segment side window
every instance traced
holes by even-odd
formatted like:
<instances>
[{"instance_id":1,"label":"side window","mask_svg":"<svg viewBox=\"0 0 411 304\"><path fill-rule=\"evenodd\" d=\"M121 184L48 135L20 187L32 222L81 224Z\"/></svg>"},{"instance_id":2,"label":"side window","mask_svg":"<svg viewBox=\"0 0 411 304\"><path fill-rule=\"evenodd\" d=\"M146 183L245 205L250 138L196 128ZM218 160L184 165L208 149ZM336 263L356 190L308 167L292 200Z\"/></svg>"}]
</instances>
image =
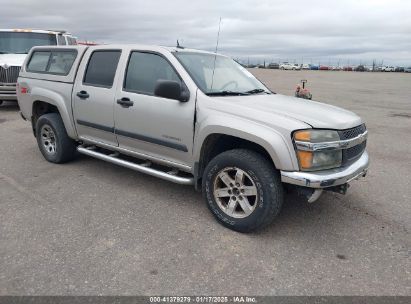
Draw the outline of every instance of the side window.
<instances>
[{"instance_id":1,"label":"side window","mask_svg":"<svg viewBox=\"0 0 411 304\"><path fill-rule=\"evenodd\" d=\"M46 72L51 52L41 51L34 51L32 55L30 60L27 66L27 70L30 72Z\"/></svg>"},{"instance_id":2,"label":"side window","mask_svg":"<svg viewBox=\"0 0 411 304\"><path fill-rule=\"evenodd\" d=\"M70 71L73 64L77 56L77 50L61 50L57 51L34 51L27 66L27 71L30 72L63 75L67 75Z\"/></svg>"},{"instance_id":3,"label":"side window","mask_svg":"<svg viewBox=\"0 0 411 304\"><path fill-rule=\"evenodd\" d=\"M108 87L108 88L112 87L119 60L122 51L112 50L104 50L102 51L94 51L91 56L89 60L88 64L83 81L84 84L93 86Z\"/></svg>"},{"instance_id":4,"label":"side window","mask_svg":"<svg viewBox=\"0 0 411 304\"><path fill-rule=\"evenodd\" d=\"M132 52L129 60L124 85L124 90L150 95L154 95L154 90L158 80L173 80L181 83L181 80L173 68L167 60L161 56L156 54L139 52Z\"/></svg>"},{"instance_id":5,"label":"side window","mask_svg":"<svg viewBox=\"0 0 411 304\"><path fill-rule=\"evenodd\" d=\"M62 35L57 35L58 46L59 45L66 45L65 37Z\"/></svg>"},{"instance_id":6,"label":"side window","mask_svg":"<svg viewBox=\"0 0 411 304\"><path fill-rule=\"evenodd\" d=\"M74 52L53 52L51 56L49 69L48 70L49 73L60 74L66 75L69 73L72 66L76 57L76 53Z\"/></svg>"}]
</instances>

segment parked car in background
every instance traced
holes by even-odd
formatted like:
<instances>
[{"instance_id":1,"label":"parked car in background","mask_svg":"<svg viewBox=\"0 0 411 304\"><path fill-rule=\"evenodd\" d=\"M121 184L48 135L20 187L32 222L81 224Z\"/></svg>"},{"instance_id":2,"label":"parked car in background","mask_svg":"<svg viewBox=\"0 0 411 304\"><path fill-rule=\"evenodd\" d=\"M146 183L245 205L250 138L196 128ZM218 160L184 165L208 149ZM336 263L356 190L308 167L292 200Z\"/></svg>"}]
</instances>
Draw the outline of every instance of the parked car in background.
<instances>
[{"instance_id":1,"label":"parked car in background","mask_svg":"<svg viewBox=\"0 0 411 304\"><path fill-rule=\"evenodd\" d=\"M411 73L411 66L409 67L404 68L404 72Z\"/></svg>"},{"instance_id":2,"label":"parked car in background","mask_svg":"<svg viewBox=\"0 0 411 304\"><path fill-rule=\"evenodd\" d=\"M303 69L301 70L310 70L310 64L302 64L301 68Z\"/></svg>"},{"instance_id":3,"label":"parked car in background","mask_svg":"<svg viewBox=\"0 0 411 304\"><path fill-rule=\"evenodd\" d=\"M310 70L319 70L319 66L315 65L310 64L312 65L310 65Z\"/></svg>"},{"instance_id":4,"label":"parked car in background","mask_svg":"<svg viewBox=\"0 0 411 304\"><path fill-rule=\"evenodd\" d=\"M359 65L353 69L355 70L353 71L360 72L365 72L366 70L364 66L363 65Z\"/></svg>"},{"instance_id":5,"label":"parked car in background","mask_svg":"<svg viewBox=\"0 0 411 304\"><path fill-rule=\"evenodd\" d=\"M324 65L320 65L319 70L329 70L329 67Z\"/></svg>"},{"instance_id":6,"label":"parked car in background","mask_svg":"<svg viewBox=\"0 0 411 304\"><path fill-rule=\"evenodd\" d=\"M339 66L332 66L330 69L334 71L339 71L343 69Z\"/></svg>"},{"instance_id":7,"label":"parked car in background","mask_svg":"<svg viewBox=\"0 0 411 304\"><path fill-rule=\"evenodd\" d=\"M343 71L353 71L353 68L350 66L344 66L343 69Z\"/></svg>"},{"instance_id":8,"label":"parked car in background","mask_svg":"<svg viewBox=\"0 0 411 304\"><path fill-rule=\"evenodd\" d=\"M280 65L277 63L270 63L268 66L269 69L279 69Z\"/></svg>"},{"instance_id":9,"label":"parked car in background","mask_svg":"<svg viewBox=\"0 0 411 304\"><path fill-rule=\"evenodd\" d=\"M362 119L354 113L331 105L273 93L249 72L228 57L204 51L143 45L103 45L90 47L80 46L63 48L53 47L37 47L32 49L23 67L18 80L18 100L23 118L30 121L40 151L46 160L52 163L63 163L74 159L79 153L173 182L192 186L201 191L210 211L221 224L236 231L247 232L266 226L273 221L283 205L285 191L299 191L312 203L326 190L344 194L350 182L366 175L369 163L366 147L368 132ZM213 81L209 82L210 71L215 71ZM52 61L55 56L65 60Z\"/></svg>"},{"instance_id":10,"label":"parked car in background","mask_svg":"<svg viewBox=\"0 0 411 304\"><path fill-rule=\"evenodd\" d=\"M398 72L404 72L404 67L395 67L395 70L393 71Z\"/></svg>"},{"instance_id":11,"label":"parked car in background","mask_svg":"<svg viewBox=\"0 0 411 304\"><path fill-rule=\"evenodd\" d=\"M286 62L283 63L279 65L281 66L279 68L282 70L301 70L301 66L298 64L294 64Z\"/></svg>"},{"instance_id":12,"label":"parked car in background","mask_svg":"<svg viewBox=\"0 0 411 304\"><path fill-rule=\"evenodd\" d=\"M0 104L4 101L17 101L16 94L16 84L19 73L27 54L33 46L54 45L76 45L76 38L64 31L34 30L6 29L0 29Z\"/></svg>"},{"instance_id":13,"label":"parked car in background","mask_svg":"<svg viewBox=\"0 0 411 304\"><path fill-rule=\"evenodd\" d=\"M293 64L293 70L301 70L301 65L299 64Z\"/></svg>"},{"instance_id":14,"label":"parked car in background","mask_svg":"<svg viewBox=\"0 0 411 304\"><path fill-rule=\"evenodd\" d=\"M284 70L292 70L293 65L292 64L287 62L284 62L280 64L279 69Z\"/></svg>"},{"instance_id":15,"label":"parked car in background","mask_svg":"<svg viewBox=\"0 0 411 304\"><path fill-rule=\"evenodd\" d=\"M394 72L395 70L396 69L392 66L383 66L381 70L381 71L386 72Z\"/></svg>"}]
</instances>

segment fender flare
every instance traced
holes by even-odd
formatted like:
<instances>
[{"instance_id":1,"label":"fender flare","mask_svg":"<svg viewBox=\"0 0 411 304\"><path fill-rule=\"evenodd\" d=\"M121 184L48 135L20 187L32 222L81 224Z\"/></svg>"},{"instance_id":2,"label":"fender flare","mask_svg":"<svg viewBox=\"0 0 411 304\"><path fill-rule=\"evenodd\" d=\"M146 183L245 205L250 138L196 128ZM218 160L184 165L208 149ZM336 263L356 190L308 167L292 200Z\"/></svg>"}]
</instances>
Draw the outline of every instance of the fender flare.
<instances>
[{"instance_id":1,"label":"fender flare","mask_svg":"<svg viewBox=\"0 0 411 304\"><path fill-rule=\"evenodd\" d=\"M74 121L72 119L71 104L67 105L63 97L59 94L53 91L48 90L43 88L35 87L31 92L31 100L33 100L32 109L35 102L39 101L50 104L54 106L58 109L67 133L70 138L74 139L78 138L77 132L74 125ZM33 114L31 109L30 118Z\"/></svg>"},{"instance_id":2,"label":"fender flare","mask_svg":"<svg viewBox=\"0 0 411 304\"><path fill-rule=\"evenodd\" d=\"M214 116L206 123L204 128L200 127L197 133L193 153L194 162L199 162L201 157L203 146L208 136L215 134L219 134L231 136L243 139L257 144L264 148L270 156L276 168L280 170L298 170L298 162L292 145L291 138L287 141L279 132L266 126L248 121L240 121L226 117L224 117L224 124L220 124L222 120ZM254 135L259 133L259 136Z\"/></svg>"}]
</instances>

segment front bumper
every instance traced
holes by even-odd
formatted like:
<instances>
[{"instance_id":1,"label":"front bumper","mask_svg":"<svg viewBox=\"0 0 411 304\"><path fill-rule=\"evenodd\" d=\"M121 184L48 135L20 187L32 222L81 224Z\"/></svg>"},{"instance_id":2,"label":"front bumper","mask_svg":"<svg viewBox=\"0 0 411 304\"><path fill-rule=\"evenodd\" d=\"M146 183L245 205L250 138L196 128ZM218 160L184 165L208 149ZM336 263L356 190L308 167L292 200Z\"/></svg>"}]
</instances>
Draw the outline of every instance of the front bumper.
<instances>
[{"instance_id":1,"label":"front bumper","mask_svg":"<svg viewBox=\"0 0 411 304\"><path fill-rule=\"evenodd\" d=\"M9 101L15 101L17 100L16 89L16 84L0 84L0 100Z\"/></svg>"},{"instance_id":2,"label":"front bumper","mask_svg":"<svg viewBox=\"0 0 411 304\"><path fill-rule=\"evenodd\" d=\"M363 155L354 163L347 167L333 169L315 172L289 171L281 171L281 181L285 183L306 187L319 189L336 186L348 183L353 180L366 175L369 165L369 158L368 153L364 151Z\"/></svg>"}]
</instances>

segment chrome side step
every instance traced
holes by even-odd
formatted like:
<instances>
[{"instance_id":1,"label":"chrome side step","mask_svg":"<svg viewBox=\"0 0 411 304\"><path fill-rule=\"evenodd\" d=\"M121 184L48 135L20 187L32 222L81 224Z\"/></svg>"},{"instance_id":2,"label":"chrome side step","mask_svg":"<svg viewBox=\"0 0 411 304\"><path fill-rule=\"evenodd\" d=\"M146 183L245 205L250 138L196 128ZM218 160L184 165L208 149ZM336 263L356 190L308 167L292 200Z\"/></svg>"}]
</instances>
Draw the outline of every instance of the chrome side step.
<instances>
[{"instance_id":1,"label":"chrome side step","mask_svg":"<svg viewBox=\"0 0 411 304\"><path fill-rule=\"evenodd\" d=\"M92 157L112 163L121 166L140 172L144 173L169 181L180 184L187 185L194 185L194 177L181 177L174 173L177 171L164 172L156 169L150 168L151 163L147 162L139 164L122 159L118 158L119 155L114 153L108 155L101 152L95 150L95 147L90 147L78 146L77 149L78 152Z\"/></svg>"}]
</instances>

